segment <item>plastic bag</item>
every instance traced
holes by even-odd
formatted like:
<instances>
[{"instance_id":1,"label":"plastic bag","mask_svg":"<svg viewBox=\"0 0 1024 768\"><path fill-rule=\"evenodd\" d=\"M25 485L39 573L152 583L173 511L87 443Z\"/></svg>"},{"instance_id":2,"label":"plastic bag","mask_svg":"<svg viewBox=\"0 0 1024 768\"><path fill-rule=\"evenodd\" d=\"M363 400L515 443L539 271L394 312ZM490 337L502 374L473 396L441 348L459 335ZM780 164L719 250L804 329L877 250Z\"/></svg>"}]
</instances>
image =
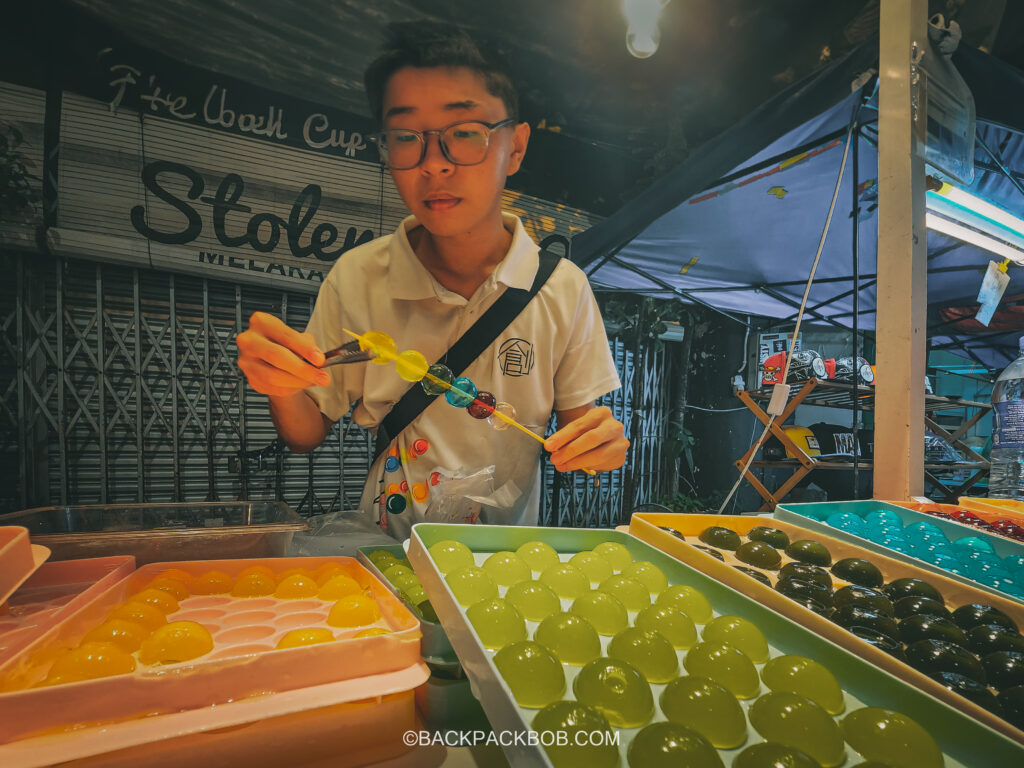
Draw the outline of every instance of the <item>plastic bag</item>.
<instances>
[{"instance_id":1,"label":"plastic bag","mask_svg":"<svg viewBox=\"0 0 1024 768\"><path fill-rule=\"evenodd\" d=\"M507 483L495 491L494 486L495 465L467 473L440 470L441 479L431 493L431 500L426 513L427 521L433 522L473 524L479 521L482 515L491 510L504 510L512 506L518 498L518 491L513 483Z\"/></svg>"}]
</instances>

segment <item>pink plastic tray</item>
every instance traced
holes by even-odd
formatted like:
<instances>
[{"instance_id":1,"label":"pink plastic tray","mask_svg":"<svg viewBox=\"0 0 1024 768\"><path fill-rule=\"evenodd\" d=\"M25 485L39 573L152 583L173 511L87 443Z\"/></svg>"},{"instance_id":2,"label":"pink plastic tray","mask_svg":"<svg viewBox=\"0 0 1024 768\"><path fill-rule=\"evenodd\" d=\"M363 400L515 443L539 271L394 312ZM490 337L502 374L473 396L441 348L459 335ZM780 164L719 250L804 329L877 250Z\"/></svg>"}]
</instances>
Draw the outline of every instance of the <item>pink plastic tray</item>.
<instances>
[{"instance_id":1,"label":"pink plastic tray","mask_svg":"<svg viewBox=\"0 0 1024 768\"><path fill-rule=\"evenodd\" d=\"M0 746L0 764L8 768L38 768L75 760L75 767L178 768L183 765L270 767L292 766L341 768L385 760L409 750L402 741L402 732L418 728L414 715L413 690L430 676L426 664L419 662L407 669L187 711L32 738Z\"/></svg>"},{"instance_id":2,"label":"pink plastic tray","mask_svg":"<svg viewBox=\"0 0 1024 768\"><path fill-rule=\"evenodd\" d=\"M0 617L0 670L5 662L24 649L49 629L65 619L132 572L135 566L134 557L122 556L70 561L44 563L11 596L6 606L7 612Z\"/></svg>"},{"instance_id":3,"label":"pink plastic tray","mask_svg":"<svg viewBox=\"0 0 1024 768\"><path fill-rule=\"evenodd\" d=\"M50 550L42 546L30 544L27 528L16 526L2 526L0 530L0 608L19 587L50 556Z\"/></svg>"},{"instance_id":4,"label":"pink plastic tray","mask_svg":"<svg viewBox=\"0 0 1024 768\"><path fill-rule=\"evenodd\" d=\"M418 620L387 589L352 558L319 557L248 560L195 561L147 565L115 584L0 667L0 744L46 732L116 720L190 710L242 699L401 670L420 662L420 632ZM204 624L214 637L213 651L190 662L160 666L139 665L134 673L39 688L56 657L75 646L88 631L102 622L113 608L144 587L162 571L175 567L196 576L217 569L233 577L251 565L265 565L278 574L293 568L315 569L325 562L338 562L379 604L383 618L375 624L390 629L388 634L355 639L362 627L350 629L330 628L337 638L333 642L275 651L277 640L290 629L323 626L332 603L315 600L281 600L270 597L237 598L226 595L192 596L182 600L167 621L190 620Z\"/></svg>"}]
</instances>

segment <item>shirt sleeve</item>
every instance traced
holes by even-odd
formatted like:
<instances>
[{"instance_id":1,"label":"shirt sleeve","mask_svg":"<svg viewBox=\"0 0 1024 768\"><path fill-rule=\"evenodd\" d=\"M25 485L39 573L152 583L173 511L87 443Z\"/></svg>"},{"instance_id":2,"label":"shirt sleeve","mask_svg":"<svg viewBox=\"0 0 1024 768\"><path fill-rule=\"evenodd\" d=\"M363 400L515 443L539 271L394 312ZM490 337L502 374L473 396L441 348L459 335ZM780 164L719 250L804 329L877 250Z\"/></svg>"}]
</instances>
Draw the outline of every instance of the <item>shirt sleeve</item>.
<instances>
[{"instance_id":1,"label":"shirt sleeve","mask_svg":"<svg viewBox=\"0 0 1024 768\"><path fill-rule=\"evenodd\" d=\"M335 284L329 279L322 285L306 328L306 332L312 333L317 344L324 351L337 347L349 340L344 331L344 316L341 298ZM326 368L332 380L325 386L313 386L306 389L323 414L333 421L339 420L349 411L351 404L360 398L359 381L353 369L361 369L362 365L335 365Z\"/></svg>"},{"instance_id":2,"label":"shirt sleeve","mask_svg":"<svg viewBox=\"0 0 1024 768\"><path fill-rule=\"evenodd\" d=\"M590 286L585 277L581 275L582 284L579 293L579 300L568 347L559 364L555 376L554 407L556 411L573 409L590 403L621 386L619 378L609 346L601 314Z\"/></svg>"}]
</instances>

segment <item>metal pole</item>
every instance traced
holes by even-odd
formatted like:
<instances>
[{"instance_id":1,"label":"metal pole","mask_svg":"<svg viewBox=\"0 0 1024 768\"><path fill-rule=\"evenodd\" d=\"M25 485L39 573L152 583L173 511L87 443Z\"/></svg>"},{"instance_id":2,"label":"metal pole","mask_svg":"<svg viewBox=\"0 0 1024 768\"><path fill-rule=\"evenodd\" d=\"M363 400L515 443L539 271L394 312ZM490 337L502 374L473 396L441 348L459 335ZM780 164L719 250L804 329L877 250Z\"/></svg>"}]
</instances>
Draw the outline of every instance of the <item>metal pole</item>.
<instances>
[{"instance_id":1,"label":"metal pole","mask_svg":"<svg viewBox=\"0 0 1024 768\"><path fill-rule=\"evenodd\" d=\"M852 297L853 371L853 408L852 412L853 450L853 499L859 499L859 426L858 422L860 413L859 404L859 346L858 342L859 322L859 299L860 285L859 262L859 136L860 132L859 125L855 125L852 144L852 263L854 288Z\"/></svg>"},{"instance_id":2,"label":"metal pole","mask_svg":"<svg viewBox=\"0 0 1024 768\"><path fill-rule=\"evenodd\" d=\"M880 32L878 278L877 322L877 359L879 375L876 391L874 494L877 498L901 500L924 494L924 396L927 278L924 162L918 150L924 143L928 99L917 66L926 43L927 0L889 0L881 5Z\"/></svg>"}]
</instances>

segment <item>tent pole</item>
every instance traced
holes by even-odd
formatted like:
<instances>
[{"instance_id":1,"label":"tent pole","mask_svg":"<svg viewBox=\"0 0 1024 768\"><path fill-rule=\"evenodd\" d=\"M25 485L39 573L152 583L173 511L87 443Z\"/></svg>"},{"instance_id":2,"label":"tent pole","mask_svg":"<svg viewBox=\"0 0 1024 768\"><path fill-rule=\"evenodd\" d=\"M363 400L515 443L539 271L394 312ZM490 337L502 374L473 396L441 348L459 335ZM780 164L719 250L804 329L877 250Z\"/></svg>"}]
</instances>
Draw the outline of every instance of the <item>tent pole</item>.
<instances>
[{"instance_id":1,"label":"tent pole","mask_svg":"<svg viewBox=\"0 0 1024 768\"><path fill-rule=\"evenodd\" d=\"M853 500L859 499L859 462L860 454L859 431L859 399L858 386L859 382L858 347L860 275L859 270L859 150L860 126L855 124L853 134L852 157L852 248L853 290L852 298L853 306L852 329L853 381L854 385L852 419L853 443Z\"/></svg>"},{"instance_id":2,"label":"tent pole","mask_svg":"<svg viewBox=\"0 0 1024 768\"><path fill-rule=\"evenodd\" d=\"M924 494L924 397L927 279L924 161L916 150L925 140L927 97L917 64L927 43L927 0L889 0L881 5L880 28L880 79L878 168L879 172L877 344L879 378L876 387L874 496L881 499L904 500Z\"/></svg>"}]
</instances>

